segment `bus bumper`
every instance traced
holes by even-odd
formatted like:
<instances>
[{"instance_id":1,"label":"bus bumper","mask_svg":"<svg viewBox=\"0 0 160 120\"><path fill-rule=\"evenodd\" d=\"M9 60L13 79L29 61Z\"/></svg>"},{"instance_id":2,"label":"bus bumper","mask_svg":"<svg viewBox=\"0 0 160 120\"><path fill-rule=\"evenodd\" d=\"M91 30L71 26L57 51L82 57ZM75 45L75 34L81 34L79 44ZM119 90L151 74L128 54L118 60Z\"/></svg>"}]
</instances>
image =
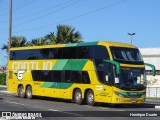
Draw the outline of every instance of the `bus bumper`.
<instances>
[{"instance_id":1,"label":"bus bumper","mask_svg":"<svg viewBox=\"0 0 160 120\"><path fill-rule=\"evenodd\" d=\"M124 98L118 97L114 97L111 102L111 103L116 104L143 104L145 102L145 98Z\"/></svg>"}]
</instances>

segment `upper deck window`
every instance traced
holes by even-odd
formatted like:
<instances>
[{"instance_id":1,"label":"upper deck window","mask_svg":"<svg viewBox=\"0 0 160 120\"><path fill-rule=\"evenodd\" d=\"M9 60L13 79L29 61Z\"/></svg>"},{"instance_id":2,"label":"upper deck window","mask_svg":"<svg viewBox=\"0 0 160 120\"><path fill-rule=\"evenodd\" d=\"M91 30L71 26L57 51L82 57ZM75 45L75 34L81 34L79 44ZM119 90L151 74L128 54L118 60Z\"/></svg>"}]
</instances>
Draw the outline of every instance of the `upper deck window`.
<instances>
[{"instance_id":1,"label":"upper deck window","mask_svg":"<svg viewBox=\"0 0 160 120\"><path fill-rule=\"evenodd\" d=\"M110 47L113 59L113 60L123 63L136 63L143 64L143 60L141 55L138 49L134 48L130 48L118 47Z\"/></svg>"},{"instance_id":2,"label":"upper deck window","mask_svg":"<svg viewBox=\"0 0 160 120\"><path fill-rule=\"evenodd\" d=\"M109 54L107 48L104 46L95 46L93 47L94 49L94 54L93 58L96 59L109 59Z\"/></svg>"},{"instance_id":3,"label":"upper deck window","mask_svg":"<svg viewBox=\"0 0 160 120\"><path fill-rule=\"evenodd\" d=\"M109 55L107 50L105 46L96 45L94 46L78 46L72 47L54 48L47 48L37 49L19 50L11 50L10 53L10 60L34 60L51 59L109 59Z\"/></svg>"}]
</instances>

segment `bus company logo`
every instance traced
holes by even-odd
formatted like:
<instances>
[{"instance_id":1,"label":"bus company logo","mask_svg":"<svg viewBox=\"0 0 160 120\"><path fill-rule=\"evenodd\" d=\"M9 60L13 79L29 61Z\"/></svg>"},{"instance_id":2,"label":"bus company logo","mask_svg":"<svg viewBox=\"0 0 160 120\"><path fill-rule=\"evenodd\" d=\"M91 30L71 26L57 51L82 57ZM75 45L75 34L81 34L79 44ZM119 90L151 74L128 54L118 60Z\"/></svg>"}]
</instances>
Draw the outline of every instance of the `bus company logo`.
<instances>
[{"instance_id":1,"label":"bus company logo","mask_svg":"<svg viewBox=\"0 0 160 120\"><path fill-rule=\"evenodd\" d=\"M102 90L103 88L104 87L100 85L96 85L96 90Z\"/></svg>"}]
</instances>

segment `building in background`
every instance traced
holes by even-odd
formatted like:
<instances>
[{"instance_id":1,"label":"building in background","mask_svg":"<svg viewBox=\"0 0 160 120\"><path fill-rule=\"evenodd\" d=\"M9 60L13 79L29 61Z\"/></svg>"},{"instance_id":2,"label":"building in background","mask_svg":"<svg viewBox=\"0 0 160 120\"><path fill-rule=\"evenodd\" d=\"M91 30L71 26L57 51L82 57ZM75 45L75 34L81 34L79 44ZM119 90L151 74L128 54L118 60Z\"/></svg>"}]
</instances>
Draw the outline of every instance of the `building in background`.
<instances>
[{"instance_id":1,"label":"building in background","mask_svg":"<svg viewBox=\"0 0 160 120\"><path fill-rule=\"evenodd\" d=\"M160 48L141 48L139 49L142 55L143 59L145 63L149 63L155 65L156 71L156 76L152 76L152 72L151 68L146 66L147 74L147 97L158 97L159 99L160 95Z\"/></svg>"}]
</instances>

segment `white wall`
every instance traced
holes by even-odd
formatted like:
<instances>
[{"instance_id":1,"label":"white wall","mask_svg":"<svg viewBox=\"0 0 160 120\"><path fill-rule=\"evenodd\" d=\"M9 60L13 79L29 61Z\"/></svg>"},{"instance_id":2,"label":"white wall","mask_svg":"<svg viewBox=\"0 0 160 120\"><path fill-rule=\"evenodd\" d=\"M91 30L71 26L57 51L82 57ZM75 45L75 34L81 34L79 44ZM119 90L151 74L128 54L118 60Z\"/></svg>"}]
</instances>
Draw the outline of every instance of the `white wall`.
<instances>
[{"instance_id":1,"label":"white wall","mask_svg":"<svg viewBox=\"0 0 160 120\"><path fill-rule=\"evenodd\" d=\"M142 55L143 59L145 63L149 63L155 65L156 70L160 70L160 48L141 48L139 49ZM147 80L148 82L147 87L160 87L160 75L153 76L149 75L147 76ZM151 70L151 68L147 66L146 65L146 70Z\"/></svg>"},{"instance_id":2,"label":"white wall","mask_svg":"<svg viewBox=\"0 0 160 120\"><path fill-rule=\"evenodd\" d=\"M147 87L160 87L160 75L153 76L151 75L147 75Z\"/></svg>"},{"instance_id":3,"label":"white wall","mask_svg":"<svg viewBox=\"0 0 160 120\"><path fill-rule=\"evenodd\" d=\"M156 70L160 70L160 48L141 48L139 49L142 55L143 59L145 63L149 63L155 65L156 69ZM146 68L147 70L151 70L151 68L147 67Z\"/></svg>"}]
</instances>

